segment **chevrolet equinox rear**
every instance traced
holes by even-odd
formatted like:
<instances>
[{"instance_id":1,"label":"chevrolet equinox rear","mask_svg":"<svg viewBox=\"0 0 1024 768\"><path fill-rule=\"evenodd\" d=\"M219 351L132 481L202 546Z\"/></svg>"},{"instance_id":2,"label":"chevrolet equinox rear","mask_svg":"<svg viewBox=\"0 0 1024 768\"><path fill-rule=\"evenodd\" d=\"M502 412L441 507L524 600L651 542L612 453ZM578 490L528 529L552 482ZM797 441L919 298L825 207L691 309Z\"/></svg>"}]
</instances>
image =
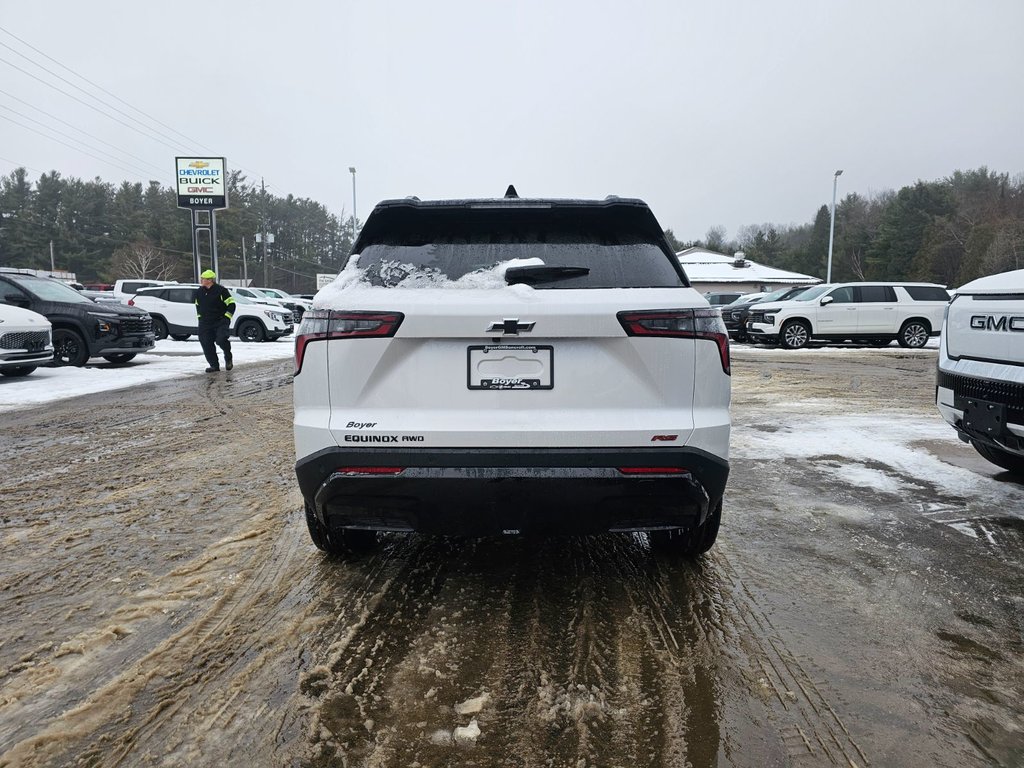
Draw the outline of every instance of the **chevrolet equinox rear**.
<instances>
[{"instance_id":1,"label":"chevrolet equinox rear","mask_svg":"<svg viewBox=\"0 0 1024 768\"><path fill-rule=\"evenodd\" d=\"M296 337L294 390L296 470L313 544L341 556L372 546L379 530L449 534L648 532L654 546L689 556L707 552L717 537L728 470L730 378L728 337L720 316L689 283L650 209L643 201L610 197L603 200L519 199L511 188L506 198L451 201L390 200L380 203L369 216L340 277L318 294Z\"/></svg>"}]
</instances>

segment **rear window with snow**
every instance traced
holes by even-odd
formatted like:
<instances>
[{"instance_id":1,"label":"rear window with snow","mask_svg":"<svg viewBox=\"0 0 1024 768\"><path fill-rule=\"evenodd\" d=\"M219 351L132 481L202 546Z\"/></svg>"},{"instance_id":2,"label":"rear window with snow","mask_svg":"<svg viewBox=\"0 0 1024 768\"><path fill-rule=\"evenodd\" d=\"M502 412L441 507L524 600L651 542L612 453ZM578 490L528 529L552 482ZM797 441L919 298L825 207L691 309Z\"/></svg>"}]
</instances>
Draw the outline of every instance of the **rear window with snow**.
<instances>
[{"instance_id":1,"label":"rear window with snow","mask_svg":"<svg viewBox=\"0 0 1024 768\"><path fill-rule=\"evenodd\" d=\"M632 211L624 215L601 209L580 208L531 210L478 210L467 207L413 213L403 212L393 217L392 226L377 227L348 268L358 267L362 282L385 287L430 287L457 282L468 287L479 287L485 283L471 278L495 272L495 268L506 264L553 267L586 268L587 274L573 274L533 285L538 289L686 287L685 277L659 242L660 231L654 235Z\"/></svg>"}]
</instances>

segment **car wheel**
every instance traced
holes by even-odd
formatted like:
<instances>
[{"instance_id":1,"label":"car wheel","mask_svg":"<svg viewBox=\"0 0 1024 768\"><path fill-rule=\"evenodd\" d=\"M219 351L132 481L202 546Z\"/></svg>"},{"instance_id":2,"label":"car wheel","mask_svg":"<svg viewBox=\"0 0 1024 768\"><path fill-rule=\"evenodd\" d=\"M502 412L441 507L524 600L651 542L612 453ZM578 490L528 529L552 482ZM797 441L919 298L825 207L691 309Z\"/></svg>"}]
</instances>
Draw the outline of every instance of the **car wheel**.
<instances>
[{"instance_id":1,"label":"car wheel","mask_svg":"<svg viewBox=\"0 0 1024 768\"><path fill-rule=\"evenodd\" d=\"M988 446L979 442L972 440L971 443L978 453L990 462L1016 475L1024 476L1024 458L994 447Z\"/></svg>"},{"instance_id":2,"label":"car wheel","mask_svg":"<svg viewBox=\"0 0 1024 768\"><path fill-rule=\"evenodd\" d=\"M782 328L780 335L780 342L782 346L788 349L800 349L806 346L810 340L810 329L804 321L797 320L787 322Z\"/></svg>"},{"instance_id":3,"label":"car wheel","mask_svg":"<svg viewBox=\"0 0 1024 768\"><path fill-rule=\"evenodd\" d=\"M691 529L676 529L665 531L654 531L649 534L652 544L655 548L675 556L688 557L696 557L709 551L715 543L720 527L722 511L722 501L720 498L703 524Z\"/></svg>"},{"instance_id":4,"label":"car wheel","mask_svg":"<svg viewBox=\"0 0 1024 768\"><path fill-rule=\"evenodd\" d=\"M90 357L87 345L79 333L69 329L59 328L52 331L52 341L54 349L54 365L61 366L65 365L83 367Z\"/></svg>"},{"instance_id":5,"label":"car wheel","mask_svg":"<svg viewBox=\"0 0 1024 768\"><path fill-rule=\"evenodd\" d=\"M136 353L116 353L102 356L111 363L122 364L128 362L136 357Z\"/></svg>"},{"instance_id":6,"label":"car wheel","mask_svg":"<svg viewBox=\"0 0 1024 768\"><path fill-rule=\"evenodd\" d=\"M165 340L168 336L168 328L166 323L161 317L154 316L152 319L152 328L157 340Z\"/></svg>"},{"instance_id":7,"label":"car wheel","mask_svg":"<svg viewBox=\"0 0 1024 768\"><path fill-rule=\"evenodd\" d=\"M930 335L930 328L925 321L913 319L906 322L901 328L897 339L900 345L907 348L920 348L925 346Z\"/></svg>"},{"instance_id":8,"label":"car wheel","mask_svg":"<svg viewBox=\"0 0 1024 768\"><path fill-rule=\"evenodd\" d=\"M246 320L239 324L237 332L240 339L245 342L262 342L265 338L265 333L263 327L259 322L251 320Z\"/></svg>"},{"instance_id":9,"label":"car wheel","mask_svg":"<svg viewBox=\"0 0 1024 768\"><path fill-rule=\"evenodd\" d=\"M349 529L329 529L318 520L310 504L305 502L305 515L310 537L314 545L320 550L337 557L351 557L370 550L377 544L377 535L375 531Z\"/></svg>"},{"instance_id":10,"label":"car wheel","mask_svg":"<svg viewBox=\"0 0 1024 768\"><path fill-rule=\"evenodd\" d=\"M170 334L170 338L177 341L185 341L190 338L190 334Z\"/></svg>"},{"instance_id":11,"label":"car wheel","mask_svg":"<svg viewBox=\"0 0 1024 768\"><path fill-rule=\"evenodd\" d=\"M26 376L34 371L37 366L13 366L5 368L0 368L0 375L11 377L19 377Z\"/></svg>"}]
</instances>

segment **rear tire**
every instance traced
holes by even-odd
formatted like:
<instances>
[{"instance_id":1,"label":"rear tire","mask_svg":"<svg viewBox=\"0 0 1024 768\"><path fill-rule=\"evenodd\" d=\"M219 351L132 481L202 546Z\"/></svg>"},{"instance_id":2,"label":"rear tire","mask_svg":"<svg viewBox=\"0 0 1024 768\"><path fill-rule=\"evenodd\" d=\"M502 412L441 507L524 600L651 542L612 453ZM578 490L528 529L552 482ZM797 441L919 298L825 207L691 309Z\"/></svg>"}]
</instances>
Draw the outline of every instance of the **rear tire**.
<instances>
[{"instance_id":1,"label":"rear tire","mask_svg":"<svg viewBox=\"0 0 1024 768\"><path fill-rule=\"evenodd\" d=\"M170 334L170 338L176 341L185 341L190 338L190 334Z\"/></svg>"},{"instance_id":2,"label":"rear tire","mask_svg":"<svg viewBox=\"0 0 1024 768\"><path fill-rule=\"evenodd\" d=\"M780 343L784 348L794 350L806 347L810 340L811 334L811 330L805 322L798 320L794 320L786 323L782 327L779 338Z\"/></svg>"},{"instance_id":3,"label":"rear tire","mask_svg":"<svg viewBox=\"0 0 1024 768\"><path fill-rule=\"evenodd\" d=\"M716 541L720 526L722 511L722 501L720 498L711 511L703 524L691 529L674 529L666 531L654 531L649 534L652 545L657 549L674 556L689 558L694 558L703 554L710 550Z\"/></svg>"},{"instance_id":4,"label":"rear tire","mask_svg":"<svg viewBox=\"0 0 1024 768\"><path fill-rule=\"evenodd\" d=\"M988 446L976 441L972 440L971 443L978 453L988 461L1018 476L1024 477L1024 458L996 448Z\"/></svg>"},{"instance_id":5,"label":"rear tire","mask_svg":"<svg viewBox=\"0 0 1024 768\"><path fill-rule=\"evenodd\" d=\"M375 547L377 542L377 531L338 528L330 529L318 520L310 504L305 502L305 516L311 540L317 548L333 556L343 558L350 558L369 551Z\"/></svg>"},{"instance_id":6,"label":"rear tire","mask_svg":"<svg viewBox=\"0 0 1024 768\"><path fill-rule=\"evenodd\" d=\"M926 321L918 319L911 319L904 323L899 332L897 339L900 345L906 348L920 348L924 347L930 336L931 329Z\"/></svg>"},{"instance_id":7,"label":"rear tire","mask_svg":"<svg viewBox=\"0 0 1024 768\"><path fill-rule=\"evenodd\" d=\"M27 376L35 370L37 366L11 366L13 367L0 368L0 375L11 377L20 377Z\"/></svg>"}]
</instances>

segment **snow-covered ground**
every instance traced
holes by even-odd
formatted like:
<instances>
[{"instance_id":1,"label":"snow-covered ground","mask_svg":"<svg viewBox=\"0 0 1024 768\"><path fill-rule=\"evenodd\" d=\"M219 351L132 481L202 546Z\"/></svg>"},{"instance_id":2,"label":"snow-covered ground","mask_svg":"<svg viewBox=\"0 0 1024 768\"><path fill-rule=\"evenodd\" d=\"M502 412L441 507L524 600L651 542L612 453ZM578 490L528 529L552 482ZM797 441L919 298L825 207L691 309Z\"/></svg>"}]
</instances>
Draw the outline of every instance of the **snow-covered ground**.
<instances>
[{"instance_id":1,"label":"snow-covered ground","mask_svg":"<svg viewBox=\"0 0 1024 768\"><path fill-rule=\"evenodd\" d=\"M928 340L923 348L919 349L902 348L894 341L883 347L868 347L846 344L832 344L815 341L800 352L816 352L822 354L841 354L850 349L856 349L860 351L876 351L880 353L887 354L899 349L904 354L926 354L921 350L937 350L939 346L939 337L933 337ZM749 351L771 354L787 353L788 351L776 346L740 343L732 341L730 345Z\"/></svg>"},{"instance_id":2,"label":"snow-covered ground","mask_svg":"<svg viewBox=\"0 0 1024 768\"><path fill-rule=\"evenodd\" d=\"M93 358L89 366L83 367L39 368L28 376L19 378L0 377L0 412L97 392L127 388L154 382L191 375L229 376L223 369L217 374L205 374L206 363L198 340L178 341L168 340L158 341L152 351L141 354L129 363L122 365L113 365L100 358ZM289 358L293 355L294 343L291 336L274 342L248 343L231 340L235 369L248 363ZM218 356L223 357L218 347Z\"/></svg>"}]
</instances>

